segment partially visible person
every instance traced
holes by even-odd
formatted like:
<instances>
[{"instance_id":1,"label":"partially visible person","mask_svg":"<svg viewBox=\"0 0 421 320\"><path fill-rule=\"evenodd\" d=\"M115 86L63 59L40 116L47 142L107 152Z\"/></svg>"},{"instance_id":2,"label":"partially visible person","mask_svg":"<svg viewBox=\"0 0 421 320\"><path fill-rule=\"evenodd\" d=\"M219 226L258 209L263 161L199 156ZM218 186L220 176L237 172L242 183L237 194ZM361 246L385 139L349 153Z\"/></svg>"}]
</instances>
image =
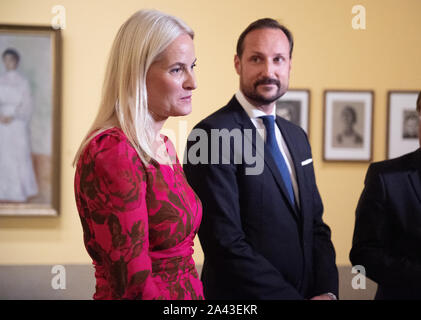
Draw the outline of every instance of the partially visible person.
<instances>
[{"instance_id":1,"label":"partially visible person","mask_svg":"<svg viewBox=\"0 0 421 320\"><path fill-rule=\"evenodd\" d=\"M345 146L362 145L363 141L362 137L355 129L355 125L357 121L357 114L355 110L352 106L345 106L341 112L341 118L343 126L343 130L337 135L336 139L338 144Z\"/></svg>"},{"instance_id":2,"label":"partially visible person","mask_svg":"<svg viewBox=\"0 0 421 320\"><path fill-rule=\"evenodd\" d=\"M189 182L202 200L204 209L203 221L199 231L199 237L205 257L202 273L205 298L214 300L223 299L304 299L333 300L338 294L338 276L330 229L323 221L323 206L316 184L310 145L305 132L299 127L276 115L275 103L288 89L293 46L293 40L291 32L274 19L264 18L251 23L239 37L234 63L239 79L239 90L226 105L197 124L187 144L187 163L183 166ZM197 163L191 156L197 148L193 136L201 132L207 133L208 144L200 149L207 161ZM220 152L213 142L217 132L228 137L220 148L229 150ZM263 169L249 174L250 164L247 150L256 156L255 166ZM240 136L242 149L235 146L236 136Z\"/></svg>"},{"instance_id":3,"label":"partially visible person","mask_svg":"<svg viewBox=\"0 0 421 320\"><path fill-rule=\"evenodd\" d=\"M6 72L0 76L0 202L26 202L30 197L35 196L38 192L38 188L32 160L30 133L30 122L33 110L33 104L30 87L27 79L17 70L20 62L20 56L16 49L8 48L3 52L2 57Z\"/></svg>"},{"instance_id":4,"label":"partially visible person","mask_svg":"<svg viewBox=\"0 0 421 320\"><path fill-rule=\"evenodd\" d=\"M350 259L353 265L360 265L364 267L367 277L378 283L378 287L375 299L421 299L421 149L417 150L397 158L371 164L367 172L364 189L360 198L356 211L356 219ZM421 91L417 101L417 110L420 122L421 112ZM421 133L419 135L421 146Z\"/></svg>"},{"instance_id":5,"label":"partially visible person","mask_svg":"<svg viewBox=\"0 0 421 320\"><path fill-rule=\"evenodd\" d=\"M193 42L194 33L184 22L177 18L154 10L141 10L131 16L121 27L114 41L109 60L104 83L102 99L97 117L76 154L75 195L83 230L85 246L95 265L96 286L95 299L203 299L203 289L193 259L193 241L200 224L202 212L201 202L186 181L174 147L168 138L159 133L168 117L188 115L191 111L192 92L196 87L194 70L196 60Z\"/></svg>"}]
</instances>

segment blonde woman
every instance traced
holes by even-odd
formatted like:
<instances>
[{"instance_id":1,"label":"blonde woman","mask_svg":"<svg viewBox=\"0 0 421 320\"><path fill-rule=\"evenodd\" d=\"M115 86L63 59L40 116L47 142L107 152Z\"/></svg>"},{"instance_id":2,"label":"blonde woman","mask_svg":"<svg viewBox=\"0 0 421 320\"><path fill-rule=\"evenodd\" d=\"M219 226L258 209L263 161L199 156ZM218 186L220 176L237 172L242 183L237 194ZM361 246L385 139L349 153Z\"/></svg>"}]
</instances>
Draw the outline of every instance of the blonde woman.
<instances>
[{"instance_id":1,"label":"blonde woman","mask_svg":"<svg viewBox=\"0 0 421 320\"><path fill-rule=\"evenodd\" d=\"M129 18L121 27L114 41L107 68L103 89L102 99L97 117L76 154L75 196L84 234L85 246L95 265L96 287L94 299L203 299L203 289L192 257L193 241L201 221L202 209L200 201L185 179L183 171L171 142L159 132L169 116L182 116L190 113L192 92L196 87L195 77L193 69L196 61L193 42L194 33L184 22L177 18L154 10L141 10Z\"/></svg>"}]
</instances>

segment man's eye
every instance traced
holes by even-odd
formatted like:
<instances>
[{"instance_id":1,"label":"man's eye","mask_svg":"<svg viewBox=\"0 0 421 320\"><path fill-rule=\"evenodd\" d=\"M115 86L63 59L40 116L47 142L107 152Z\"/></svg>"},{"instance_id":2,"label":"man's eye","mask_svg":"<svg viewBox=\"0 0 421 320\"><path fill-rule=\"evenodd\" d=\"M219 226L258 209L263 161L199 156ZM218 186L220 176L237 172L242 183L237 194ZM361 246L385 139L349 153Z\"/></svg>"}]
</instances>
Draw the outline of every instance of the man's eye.
<instances>
[{"instance_id":1,"label":"man's eye","mask_svg":"<svg viewBox=\"0 0 421 320\"><path fill-rule=\"evenodd\" d=\"M256 57L252 57L251 60L254 62L259 62L261 60L260 57L254 56Z\"/></svg>"}]
</instances>

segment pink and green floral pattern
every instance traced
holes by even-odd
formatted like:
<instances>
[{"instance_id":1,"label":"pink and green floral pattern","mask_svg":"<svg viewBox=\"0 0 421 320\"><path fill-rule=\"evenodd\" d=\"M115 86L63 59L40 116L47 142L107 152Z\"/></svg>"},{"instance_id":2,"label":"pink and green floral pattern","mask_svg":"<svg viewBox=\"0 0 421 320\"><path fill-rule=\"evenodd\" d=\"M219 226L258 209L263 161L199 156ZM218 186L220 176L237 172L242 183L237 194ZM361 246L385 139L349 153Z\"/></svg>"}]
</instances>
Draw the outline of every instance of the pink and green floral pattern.
<instances>
[{"instance_id":1,"label":"pink and green floral pattern","mask_svg":"<svg viewBox=\"0 0 421 320\"><path fill-rule=\"evenodd\" d=\"M86 148L77 165L75 177L75 196L83 230L85 246L95 266L96 288L94 299L203 299L203 289L192 257L193 251L193 241L201 221L202 209L200 201L187 182L171 142L164 136L168 152L177 162L172 166L160 164L154 161L147 165L143 163L120 129L112 128L94 137Z\"/></svg>"}]
</instances>

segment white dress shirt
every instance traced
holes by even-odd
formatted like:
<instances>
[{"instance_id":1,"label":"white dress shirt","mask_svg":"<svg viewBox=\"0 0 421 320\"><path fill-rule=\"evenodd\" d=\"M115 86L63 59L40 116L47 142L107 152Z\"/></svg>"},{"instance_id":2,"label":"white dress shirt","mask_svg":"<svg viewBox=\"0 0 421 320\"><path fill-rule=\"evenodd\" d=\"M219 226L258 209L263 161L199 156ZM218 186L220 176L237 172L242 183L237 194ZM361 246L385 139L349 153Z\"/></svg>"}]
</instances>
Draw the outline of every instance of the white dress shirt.
<instances>
[{"instance_id":1,"label":"white dress shirt","mask_svg":"<svg viewBox=\"0 0 421 320\"><path fill-rule=\"evenodd\" d=\"M235 96L238 101L250 118L250 119L265 142L266 142L266 129L262 119L258 117L267 116L267 114L253 106L245 97L243 93L239 90L235 95ZM290 174L292 184L295 198L295 202L299 208L299 194L295 170L291 156L286 143L282 135L280 130L276 124L275 126L275 133L277 142L282 155L286 161L285 161ZM271 115L276 119L276 111L274 107Z\"/></svg>"}]
</instances>

